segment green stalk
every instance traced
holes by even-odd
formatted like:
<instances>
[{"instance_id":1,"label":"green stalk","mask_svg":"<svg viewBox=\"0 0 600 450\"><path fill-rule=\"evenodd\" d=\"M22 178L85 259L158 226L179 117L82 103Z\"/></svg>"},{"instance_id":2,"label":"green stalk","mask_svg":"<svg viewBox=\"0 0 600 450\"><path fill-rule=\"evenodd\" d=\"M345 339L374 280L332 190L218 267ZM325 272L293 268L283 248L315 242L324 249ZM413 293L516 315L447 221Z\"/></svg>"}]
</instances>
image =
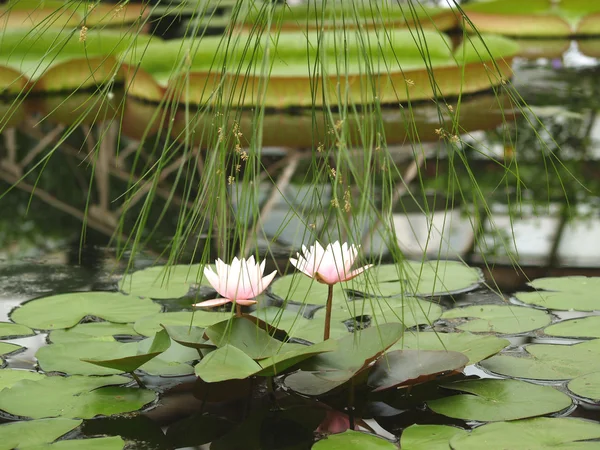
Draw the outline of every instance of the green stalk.
<instances>
[{"instance_id":1,"label":"green stalk","mask_svg":"<svg viewBox=\"0 0 600 450\"><path fill-rule=\"evenodd\" d=\"M332 308L333 289L333 285L328 285L328 295L326 307L326 313L324 331L324 340L328 340L330 337L330 327Z\"/></svg>"}]
</instances>

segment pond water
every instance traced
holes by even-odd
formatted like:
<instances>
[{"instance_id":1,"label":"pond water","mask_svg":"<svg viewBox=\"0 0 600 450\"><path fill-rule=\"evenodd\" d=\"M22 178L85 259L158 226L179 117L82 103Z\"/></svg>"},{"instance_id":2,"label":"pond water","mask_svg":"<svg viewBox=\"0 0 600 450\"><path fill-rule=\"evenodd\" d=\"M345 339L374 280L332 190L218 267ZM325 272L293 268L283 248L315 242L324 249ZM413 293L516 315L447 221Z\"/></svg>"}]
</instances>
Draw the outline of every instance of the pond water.
<instances>
[{"instance_id":1,"label":"pond water","mask_svg":"<svg viewBox=\"0 0 600 450\"><path fill-rule=\"evenodd\" d=\"M459 380L469 378L525 380L567 394L560 398L549 392L523 394L517 384L502 394L489 384L488 398L500 404L495 411L463 411L457 404L444 403L452 392L426 383L435 392L421 392L418 386L384 395L359 390L354 401L356 422L392 440L413 424L450 425L469 429L486 422L536 416L585 418L600 423L599 376L600 347L593 348L600 324L594 284L574 278L535 287L561 293L545 309L528 281L551 277L600 275L598 168L600 161L600 62L583 51L591 42L561 41L552 52L544 40L542 49L528 47L527 54L539 56L543 49L550 57L516 58L513 84L531 109L504 126L496 98L487 92L466 97L461 118L468 165L491 208L478 213L475 227L464 213L472 206L447 189L450 163L436 137L423 135L423 150L439 164L423 164L420 181L413 179L400 193L392 219L400 247L409 259L463 259L470 267L481 269L486 286L469 278L475 272L456 272L438 279L405 300L419 308L410 311L397 303L402 288L378 284L391 299L391 310L401 311L409 329L401 341L409 348L420 341L424 349L438 349L439 345L415 333L471 331L477 339L488 336L509 341L495 349L494 342L445 342L449 350L475 351ZM106 200L126 187L128 164L126 155L108 163L97 194L100 208L87 223L89 230L82 243L81 232L90 172L81 149L89 128L83 124L50 160L29 205L32 182L25 182L5 195L0 220L0 322L9 322L13 309L30 300L77 292L123 292L153 297L166 314L190 311L192 302L216 296L209 286L173 291L153 285L148 277L129 284L120 281L123 273L143 270L160 260L159 251L173 234L174 220L165 220L132 267L110 239L117 211ZM198 383L191 367L199 358L177 359L140 375L146 386L160 392L159 400L132 399L129 392L121 394L135 406L108 417L87 418L66 431L68 438L120 436L134 449L198 448L214 439L214 448L310 448L313 437L310 428L323 411L317 403L289 395L299 385L282 383L276 390L283 411L297 411L295 420L276 412L266 386L227 385L225 391L241 390L242 395L213 392ZM267 267L285 271L289 252L311 242L304 231L311 218L290 210L318 189L325 205L331 201L325 189L300 183L312 156L288 143L304 140L303 111L290 113L269 113L263 164L274 168L278 189L265 181L261 200L265 219L255 245L262 251L268 246L273 251ZM22 174L11 159L11 147L40 154L61 132L67 120L56 111L38 123L62 98L29 99L14 127L4 133L0 171L3 192ZM36 331L33 336L15 337L8 331L2 342L23 347L2 357L6 369L37 370L41 363L56 373L106 375L113 372L82 372L68 356L80 352L75 341L49 341L48 333ZM299 294L289 277L281 276L259 302L259 311L281 306L283 299L294 302L324 306L323 292L309 286ZM377 317L363 299L369 297L361 283L346 287L347 306L365 303L359 313L349 306L335 311L338 338L362 316ZM140 137L139 120L156 106L128 99L123 118L123 152ZM145 322L137 320L129 332L114 332L118 342L136 342L160 330L161 318ZM504 169L489 158L510 161L516 152L523 192L507 189ZM301 341L317 341L308 321L323 321L322 308L304 311L306 330L280 327ZM398 166L409 170L413 154L399 131L391 151ZM366 232L363 250L367 256L381 253L384 246L375 226ZM424 131L437 120L436 111L425 103L414 108L418 122ZM9 409L0 413L0 421L8 423L30 415ZM458 166L454 175L467 191L471 175ZM323 402L346 413L341 399L332 395ZM38 351L61 345L72 346L63 354ZM504 127L520 130L514 142L507 142ZM600 448L600 434L590 434L589 448ZM390 127L401 127L393 109L389 109ZM183 325L192 315L173 317L173 325ZM526 412L531 405L551 405L545 410ZM194 251L191 247L179 260L192 261ZM52 328L33 326L27 317L17 322L41 330ZM116 140L119 130L107 126L105 131ZM411 199L411 195L423 187L428 195ZM582 346L571 352L557 347L572 344ZM556 171L546 175L549 157ZM94 323L92 317L83 309L84 322ZM129 413L150 402L141 414ZM474 387L465 392L487 396ZM113 334L97 334L111 343ZM217 248L210 248L210 256L219 256ZM159 187L169 193L168 180ZM402 448L426 448L409 443ZM204 402L212 393L219 400ZM536 362L527 354L535 349ZM513 409L526 411L511 417ZM562 328L547 329L561 321ZM384 253L383 263L393 259ZM200 322L208 314L198 312ZM570 383L577 378L583 387ZM448 209L446 199L454 200Z\"/></svg>"}]
</instances>

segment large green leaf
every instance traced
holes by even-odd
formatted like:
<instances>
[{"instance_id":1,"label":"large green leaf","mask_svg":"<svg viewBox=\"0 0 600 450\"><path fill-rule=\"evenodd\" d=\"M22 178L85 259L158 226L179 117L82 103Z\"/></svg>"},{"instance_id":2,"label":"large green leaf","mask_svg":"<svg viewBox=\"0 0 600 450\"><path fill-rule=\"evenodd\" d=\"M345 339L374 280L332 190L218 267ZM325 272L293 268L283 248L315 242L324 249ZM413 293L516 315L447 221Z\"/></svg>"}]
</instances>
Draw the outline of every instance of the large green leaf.
<instances>
[{"instance_id":1,"label":"large green leaf","mask_svg":"<svg viewBox=\"0 0 600 450\"><path fill-rule=\"evenodd\" d=\"M10 450L15 448L28 449L32 446L51 442L79 426L83 420L66 419L62 418L53 418L28 421L11 422L0 425L0 450Z\"/></svg>"},{"instance_id":2,"label":"large green leaf","mask_svg":"<svg viewBox=\"0 0 600 450\"><path fill-rule=\"evenodd\" d=\"M0 355L6 355L14 352L19 350L20 349L24 348L19 345L10 343L0 342Z\"/></svg>"},{"instance_id":3,"label":"large green leaf","mask_svg":"<svg viewBox=\"0 0 600 450\"><path fill-rule=\"evenodd\" d=\"M600 372L593 372L574 379L567 384L570 391L579 396L591 400L595 403L600 403Z\"/></svg>"},{"instance_id":4,"label":"large green leaf","mask_svg":"<svg viewBox=\"0 0 600 450\"><path fill-rule=\"evenodd\" d=\"M550 386L541 386L517 380L509 380L484 379L482 380L468 380L442 385L444 388L466 392L474 395L456 395L426 402L428 406L437 413L451 417L466 420L474 420L487 422L513 420L553 413L569 407L572 403L570 397Z\"/></svg>"},{"instance_id":5,"label":"large green leaf","mask_svg":"<svg viewBox=\"0 0 600 450\"><path fill-rule=\"evenodd\" d=\"M521 333L538 329L547 325L551 322L551 316L545 312L537 309L521 307L509 305L475 305L461 308L457 308L444 312L442 318L446 319L467 318L477 318L477 320L471 320L457 327L463 331L511 334Z\"/></svg>"},{"instance_id":6,"label":"large green leaf","mask_svg":"<svg viewBox=\"0 0 600 450\"><path fill-rule=\"evenodd\" d=\"M229 344L225 345L210 353L195 366L195 374L204 381L209 383L235 379L244 379L262 370L261 366L245 353L241 350Z\"/></svg>"},{"instance_id":7,"label":"large green leaf","mask_svg":"<svg viewBox=\"0 0 600 450\"><path fill-rule=\"evenodd\" d=\"M167 332L172 340L184 346L197 349L206 348L215 348L214 344L208 341L205 337L205 328L202 328L194 326L181 326L172 325L163 327Z\"/></svg>"},{"instance_id":8,"label":"large green leaf","mask_svg":"<svg viewBox=\"0 0 600 450\"><path fill-rule=\"evenodd\" d=\"M108 322L90 322L80 324L68 329L60 329L51 331L48 336L49 341L56 344L72 342L77 342L86 339L96 339L101 340L114 341L113 336L138 336L131 324L123 324Z\"/></svg>"},{"instance_id":9,"label":"large green leaf","mask_svg":"<svg viewBox=\"0 0 600 450\"><path fill-rule=\"evenodd\" d=\"M48 330L74 327L86 316L94 316L111 322L122 323L134 322L137 318L157 313L162 307L148 299L141 299L137 297L108 292L79 292L75 293L63 294L37 299L26 303L12 312L11 317L15 322L34 328Z\"/></svg>"},{"instance_id":10,"label":"large green leaf","mask_svg":"<svg viewBox=\"0 0 600 450\"><path fill-rule=\"evenodd\" d=\"M570 320L566 320L552 325L545 328L544 333L550 336L568 337L577 338L600 338L600 316L592 316L588 317L580 318Z\"/></svg>"},{"instance_id":11,"label":"large green leaf","mask_svg":"<svg viewBox=\"0 0 600 450\"><path fill-rule=\"evenodd\" d=\"M493 336L477 335L466 332L449 333L423 332L405 332L403 338L391 347L389 351L407 349L436 350L445 350L461 352L469 358L469 364L474 364L495 354L510 344L508 340Z\"/></svg>"},{"instance_id":12,"label":"large green leaf","mask_svg":"<svg viewBox=\"0 0 600 450\"><path fill-rule=\"evenodd\" d=\"M91 418L97 415L109 415L135 411L155 400L156 394L150 390L113 386L130 382L129 378L118 376L102 377L96 378L76 376L70 377L46 377L40 380L22 380L0 391L0 409L17 416L36 418L55 417L80 418Z\"/></svg>"},{"instance_id":13,"label":"large green leaf","mask_svg":"<svg viewBox=\"0 0 600 450\"><path fill-rule=\"evenodd\" d=\"M162 325L193 326L204 328L214 324L231 318L232 314L228 312L210 312L202 310L191 312L169 312L156 314L143 317L135 321L134 328L136 332L144 336L151 336L162 329Z\"/></svg>"},{"instance_id":14,"label":"large green leaf","mask_svg":"<svg viewBox=\"0 0 600 450\"><path fill-rule=\"evenodd\" d=\"M198 359L199 357L197 350L183 346L173 341L170 347L165 351L141 366L140 370L150 375L169 376L175 376L190 375L194 373L194 369L190 363ZM147 340L139 345L143 348L148 345L150 340Z\"/></svg>"},{"instance_id":15,"label":"large green leaf","mask_svg":"<svg viewBox=\"0 0 600 450\"><path fill-rule=\"evenodd\" d=\"M311 345L288 344L284 344L278 353L271 357L259 360L258 362L262 369L257 375L262 376L274 376L279 374L293 366L315 355L335 350L338 344L333 338L325 341Z\"/></svg>"},{"instance_id":16,"label":"large green leaf","mask_svg":"<svg viewBox=\"0 0 600 450\"><path fill-rule=\"evenodd\" d=\"M27 379L30 380L39 380L46 376L40 373L25 370L5 368L0 370L0 391L5 388L12 386L19 381Z\"/></svg>"},{"instance_id":17,"label":"large green leaf","mask_svg":"<svg viewBox=\"0 0 600 450\"><path fill-rule=\"evenodd\" d=\"M292 301L303 304L325 305L328 297L328 286L304 275L300 273L296 273L278 278L271 286L271 292L281 298L287 301ZM348 296L343 289L352 289L352 287L357 286L355 279L345 283L339 283L334 285L333 304L338 305L345 304L348 300Z\"/></svg>"},{"instance_id":18,"label":"large green leaf","mask_svg":"<svg viewBox=\"0 0 600 450\"><path fill-rule=\"evenodd\" d=\"M598 442L592 442L586 443L581 441L600 438L600 423L571 418L535 418L533 419L487 424L477 428L465 435L457 435L451 439L450 445L453 450L509 449L514 450L546 450L550 449L563 450L593 450L598 448Z\"/></svg>"},{"instance_id":19,"label":"large green leaf","mask_svg":"<svg viewBox=\"0 0 600 450\"><path fill-rule=\"evenodd\" d=\"M456 427L443 425L419 425L415 424L407 428L402 432L400 444L403 450L450 450L449 443L453 437L467 434L467 431Z\"/></svg>"},{"instance_id":20,"label":"large green leaf","mask_svg":"<svg viewBox=\"0 0 600 450\"><path fill-rule=\"evenodd\" d=\"M546 380L564 380L574 378L588 373L600 371L600 340L593 340L573 345L539 344L532 344L525 347L528 357L523 357L504 355L498 355L479 363L483 368L491 372L503 375L520 378Z\"/></svg>"},{"instance_id":21,"label":"large green leaf","mask_svg":"<svg viewBox=\"0 0 600 450\"><path fill-rule=\"evenodd\" d=\"M134 272L130 275L126 275L119 281L119 287L122 291L132 295L157 299L175 299L187 295L193 285L210 286L203 274L205 265L201 264L195 264L193 265L156 266Z\"/></svg>"},{"instance_id":22,"label":"large green leaf","mask_svg":"<svg viewBox=\"0 0 600 450\"><path fill-rule=\"evenodd\" d=\"M120 436L112 436L108 437L104 437L81 440L82 439L64 440L49 444L43 444L25 448L22 450L77 450L85 448L85 450L123 450L125 446L125 442Z\"/></svg>"},{"instance_id":23,"label":"large green leaf","mask_svg":"<svg viewBox=\"0 0 600 450\"><path fill-rule=\"evenodd\" d=\"M312 446L312 450L395 450L398 448L392 443L374 435L363 433L351 430L348 430L342 433L330 435L325 439L320 440Z\"/></svg>"},{"instance_id":24,"label":"large green leaf","mask_svg":"<svg viewBox=\"0 0 600 450\"><path fill-rule=\"evenodd\" d=\"M600 300L597 293L600 288L600 277L570 276L572 277L547 278L543 278L535 280L529 284L539 291L533 292L522 292L516 294L516 298L522 302L535 305L554 310L566 310L589 311L600 310Z\"/></svg>"},{"instance_id":25,"label":"large green leaf","mask_svg":"<svg viewBox=\"0 0 600 450\"><path fill-rule=\"evenodd\" d=\"M34 331L28 327L22 325L9 322L0 322L0 339L3 339L19 337L29 336L34 334Z\"/></svg>"},{"instance_id":26,"label":"large green leaf","mask_svg":"<svg viewBox=\"0 0 600 450\"><path fill-rule=\"evenodd\" d=\"M368 385L376 391L384 390L401 386L410 386L421 383L460 371L468 364L468 358L461 353L450 351L422 350L398 350L389 352L374 364L369 374Z\"/></svg>"}]
</instances>

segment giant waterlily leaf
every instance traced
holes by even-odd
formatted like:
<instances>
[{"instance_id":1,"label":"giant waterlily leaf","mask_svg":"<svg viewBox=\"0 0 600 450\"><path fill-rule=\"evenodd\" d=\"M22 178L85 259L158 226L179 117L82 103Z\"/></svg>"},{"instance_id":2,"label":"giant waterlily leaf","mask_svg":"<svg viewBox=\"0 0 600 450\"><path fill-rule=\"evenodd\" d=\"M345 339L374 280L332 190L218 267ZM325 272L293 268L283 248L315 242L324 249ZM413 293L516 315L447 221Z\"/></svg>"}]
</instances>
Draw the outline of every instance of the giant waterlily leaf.
<instances>
[{"instance_id":1,"label":"giant waterlily leaf","mask_svg":"<svg viewBox=\"0 0 600 450\"><path fill-rule=\"evenodd\" d=\"M26 370L12 369L6 368L8 369L0 369L0 391L5 388L13 386L16 383L22 380L38 380L43 379L45 375L39 373Z\"/></svg>"},{"instance_id":2,"label":"giant waterlily leaf","mask_svg":"<svg viewBox=\"0 0 600 450\"><path fill-rule=\"evenodd\" d=\"M545 312L537 309L521 307L509 305L475 305L466 307L451 309L443 314L443 319L470 318L476 318L476 320L471 320L457 327L463 331L511 334L521 333L538 329L547 325L551 322L551 316Z\"/></svg>"},{"instance_id":3,"label":"giant waterlily leaf","mask_svg":"<svg viewBox=\"0 0 600 450\"><path fill-rule=\"evenodd\" d=\"M95 356L91 358L84 358L83 361L99 366L117 370L121 372L133 372L141 366L165 351L170 347L171 343L168 333L163 329L156 334L147 348L140 348L140 343L135 342L120 345L118 353L113 353Z\"/></svg>"},{"instance_id":4,"label":"giant waterlily leaf","mask_svg":"<svg viewBox=\"0 0 600 450\"><path fill-rule=\"evenodd\" d=\"M600 372L593 372L574 379L567 384L570 391L579 396L591 400L595 403L600 403Z\"/></svg>"},{"instance_id":5,"label":"giant waterlily leaf","mask_svg":"<svg viewBox=\"0 0 600 450\"><path fill-rule=\"evenodd\" d=\"M444 388L462 391L473 395L456 395L426 402L434 412L451 417L466 420L473 420L489 422L519 419L553 413L564 409L570 406L572 402L569 396L549 386L541 386L517 380L510 380L485 379L481 380L468 380L442 385Z\"/></svg>"},{"instance_id":6,"label":"giant waterlily leaf","mask_svg":"<svg viewBox=\"0 0 600 450\"><path fill-rule=\"evenodd\" d=\"M34 334L34 331L28 327L22 325L9 322L0 322L0 339L14 338L19 337L29 336Z\"/></svg>"},{"instance_id":7,"label":"giant waterlily leaf","mask_svg":"<svg viewBox=\"0 0 600 450\"><path fill-rule=\"evenodd\" d=\"M10 450L16 448L28 449L32 446L51 442L79 426L83 420L66 419L62 418L53 418L28 421L11 422L0 425L0 450Z\"/></svg>"},{"instance_id":8,"label":"giant waterlily leaf","mask_svg":"<svg viewBox=\"0 0 600 450\"><path fill-rule=\"evenodd\" d=\"M97 415L109 415L135 411L155 400L156 394L150 390L113 386L128 383L129 378L117 376L93 378L89 377L71 376L73 377L46 377L40 380L22 380L10 387L0 391L0 409L17 416L36 418L56 417L79 418L91 418Z\"/></svg>"},{"instance_id":9,"label":"giant waterlily leaf","mask_svg":"<svg viewBox=\"0 0 600 450\"><path fill-rule=\"evenodd\" d=\"M453 450L509 449L514 450L545 450L549 449L564 450L592 450L598 448L598 442L585 443L580 441L600 438L600 423L572 418L535 418L524 420L487 424L477 428L465 435L457 435L451 439L450 445Z\"/></svg>"},{"instance_id":10,"label":"giant waterlily leaf","mask_svg":"<svg viewBox=\"0 0 600 450\"><path fill-rule=\"evenodd\" d=\"M312 446L311 450L397 450L396 445L382 438L373 435L350 430L345 431L345 432L328 436L328 437L317 442Z\"/></svg>"},{"instance_id":11,"label":"giant waterlily leaf","mask_svg":"<svg viewBox=\"0 0 600 450\"><path fill-rule=\"evenodd\" d=\"M122 324L107 322L92 322L79 324L69 329L60 329L51 331L48 336L48 341L58 344L62 343L77 342L86 339L94 339L112 341L116 340L112 336L138 336L131 324Z\"/></svg>"},{"instance_id":12,"label":"giant waterlily leaf","mask_svg":"<svg viewBox=\"0 0 600 450\"><path fill-rule=\"evenodd\" d=\"M402 432L400 444L402 449L407 450L449 450L449 441L456 436L466 435L467 431L456 427L441 425L412 425Z\"/></svg>"},{"instance_id":13,"label":"giant waterlily leaf","mask_svg":"<svg viewBox=\"0 0 600 450\"><path fill-rule=\"evenodd\" d=\"M375 392L401 386L407 386L414 385L459 372L468 364L468 358L461 353L450 351L420 350L397 350L388 353L376 362L369 373L368 384Z\"/></svg>"},{"instance_id":14,"label":"giant waterlily leaf","mask_svg":"<svg viewBox=\"0 0 600 450\"><path fill-rule=\"evenodd\" d=\"M209 383L237 379L244 379L262 370L261 366L245 353L241 350L231 345L225 344L225 345L210 353L195 366L195 374L204 381Z\"/></svg>"},{"instance_id":15,"label":"giant waterlily leaf","mask_svg":"<svg viewBox=\"0 0 600 450\"><path fill-rule=\"evenodd\" d=\"M533 292L516 293L516 298L522 302L556 310L566 310L589 311L600 310L600 299L597 294L600 284L600 277L594 277L572 276L573 277L543 278L535 280L528 284L539 291Z\"/></svg>"},{"instance_id":16,"label":"giant waterlily leaf","mask_svg":"<svg viewBox=\"0 0 600 450\"><path fill-rule=\"evenodd\" d=\"M125 275L119 282L119 287L123 292L142 297L147 297L157 299L175 299L185 296L193 285L210 286L203 274L205 265L201 264L196 264L192 265L156 266L137 271L129 275Z\"/></svg>"},{"instance_id":17,"label":"giant waterlily leaf","mask_svg":"<svg viewBox=\"0 0 600 450\"><path fill-rule=\"evenodd\" d=\"M37 329L49 330L74 327L86 316L94 316L111 322L122 323L133 322L139 318L159 312L162 307L150 300L111 292L77 292L41 298L26 303L12 312L11 317L15 322Z\"/></svg>"},{"instance_id":18,"label":"giant waterlily leaf","mask_svg":"<svg viewBox=\"0 0 600 450\"><path fill-rule=\"evenodd\" d=\"M525 347L528 357L521 357L505 355L498 355L479 363L483 368L491 372L503 375L520 378L546 380L562 380L571 379L588 373L600 371L600 340L593 340L573 345L539 344L532 344Z\"/></svg>"},{"instance_id":19,"label":"giant waterlily leaf","mask_svg":"<svg viewBox=\"0 0 600 450\"><path fill-rule=\"evenodd\" d=\"M600 316L593 316L589 317L567 320L552 325L545 328L544 333L550 336L554 336L578 338L600 338Z\"/></svg>"},{"instance_id":20,"label":"giant waterlily leaf","mask_svg":"<svg viewBox=\"0 0 600 450\"><path fill-rule=\"evenodd\" d=\"M64 440L49 444L42 444L24 448L24 450L78 450L84 448L87 450L122 450L125 446L125 442L120 436L111 436L109 437L105 437L80 440Z\"/></svg>"},{"instance_id":21,"label":"giant waterlily leaf","mask_svg":"<svg viewBox=\"0 0 600 450\"><path fill-rule=\"evenodd\" d=\"M436 350L444 350L460 352L469 358L469 364L474 364L495 354L504 348L509 345L510 341L495 336L477 335L466 332L451 333L419 332L405 332L403 338L391 347L389 351L407 349Z\"/></svg>"},{"instance_id":22,"label":"giant waterlily leaf","mask_svg":"<svg viewBox=\"0 0 600 450\"><path fill-rule=\"evenodd\" d=\"M193 312L169 312L156 314L141 318L135 321L134 328L136 332L144 336L151 336L162 329L162 325L190 326L190 325L204 328L217 323L231 318L232 314L228 312L211 312L200 310Z\"/></svg>"}]
</instances>

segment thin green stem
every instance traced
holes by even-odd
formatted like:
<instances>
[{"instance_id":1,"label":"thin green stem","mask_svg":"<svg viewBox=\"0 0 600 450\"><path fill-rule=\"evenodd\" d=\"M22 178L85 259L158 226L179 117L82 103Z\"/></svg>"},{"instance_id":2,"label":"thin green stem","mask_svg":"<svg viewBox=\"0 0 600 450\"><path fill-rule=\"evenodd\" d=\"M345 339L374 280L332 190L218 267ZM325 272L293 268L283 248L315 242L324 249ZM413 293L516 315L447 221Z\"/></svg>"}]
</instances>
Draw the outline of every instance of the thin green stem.
<instances>
[{"instance_id":1,"label":"thin green stem","mask_svg":"<svg viewBox=\"0 0 600 450\"><path fill-rule=\"evenodd\" d=\"M324 340L328 340L330 337L330 327L332 308L333 289L333 285L328 285L328 295L326 307L326 313L324 331Z\"/></svg>"},{"instance_id":2,"label":"thin green stem","mask_svg":"<svg viewBox=\"0 0 600 450\"><path fill-rule=\"evenodd\" d=\"M136 382L140 388L145 389L146 387L145 385L139 377L132 371L130 374Z\"/></svg>"}]
</instances>

